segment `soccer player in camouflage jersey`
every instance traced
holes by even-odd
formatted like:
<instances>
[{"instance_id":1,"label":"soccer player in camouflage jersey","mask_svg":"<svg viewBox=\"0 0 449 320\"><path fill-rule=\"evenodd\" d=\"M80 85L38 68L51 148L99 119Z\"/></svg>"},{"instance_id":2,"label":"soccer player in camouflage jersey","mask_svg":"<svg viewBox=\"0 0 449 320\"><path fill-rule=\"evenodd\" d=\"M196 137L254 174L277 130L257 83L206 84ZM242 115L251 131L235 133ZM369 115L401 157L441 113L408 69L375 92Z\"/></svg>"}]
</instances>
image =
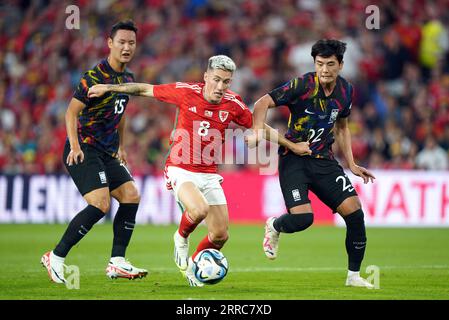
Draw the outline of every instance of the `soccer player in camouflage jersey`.
<instances>
[{"instance_id":1,"label":"soccer player in camouflage jersey","mask_svg":"<svg viewBox=\"0 0 449 320\"><path fill-rule=\"evenodd\" d=\"M65 283L64 272L64 260L71 248L81 240L93 226L97 222L110 210L110 196L114 197L120 204L113 223L113 243L110 261L106 269L107 276L111 278L124 278L133 279L147 276L147 270L135 267L125 259L125 252L133 232L140 196L133 179L126 165L126 153L124 149L125 112L129 98L126 94L110 93L100 98L89 98L87 94L90 87L96 84L117 84L133 82L135 77L125 68L135 54L137 29L131 20L119 22L113 26L108 41L110 52L108 58L101 61L93 68L85 73L80 82L68 107L65 118L68 136L63 154L63 161L78 190L82 194L88 205L72 219L60 241L53 250L46 253L41 257L41 262L47 269L50 279L57 283Z\"/></svg>"},{"instance_id":2,"label":"soccer player in camouflage jersey","mask_svg":"<svg viewBox=\"0 0 449 320\"><path fill-rule=\"evenodd\" d=\"M311 53L315 64L315 72L307 73L286 83L260 98L255 104L253 115L253 128L255 132L249 139L251 145L255 145L261 136L256 133L263 128L268 108L284 105L288 106L291 114L288 124L288 131L284 137L296 144L292 147L309 147L301 156L281 146L279 150L279 177L281 188L288 213L276 218L272 217L267 220L263 245L264 252L269 259L277 258L278 242L280 233L294 233L307 229L313 222L313 215L308 193L311 189L327 206L342 216L347 226L346 247L348 258L348 273L346 282L347 286L372 287L371 283L360 277L359 273L366 246L366 236L363 211L357 194L348 177L334 157L331 147L335 139L352 172L367 183L375 179L372 173L354 162L351 146L351 138L347 120L351 110L354 91L353 86L338 74L343 69L343 56L347 45L337 40L320 40L313 45Z\"/></svg>"}]
</instances>

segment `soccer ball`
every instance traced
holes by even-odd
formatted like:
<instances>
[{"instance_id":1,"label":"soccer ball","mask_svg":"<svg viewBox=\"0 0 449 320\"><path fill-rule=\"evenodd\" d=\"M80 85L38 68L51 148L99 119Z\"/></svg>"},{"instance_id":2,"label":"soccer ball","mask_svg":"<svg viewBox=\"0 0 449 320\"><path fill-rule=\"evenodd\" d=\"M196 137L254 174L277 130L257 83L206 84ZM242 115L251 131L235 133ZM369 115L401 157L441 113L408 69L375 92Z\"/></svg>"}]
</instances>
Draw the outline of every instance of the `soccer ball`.
<instances>
[{"instance_id":1,"label":"soccer ball","mask_svg":"<svg viewBox=\"0 0 449 320\"><path fill-rule=\"evenodd\" d=\"M201 282L207 284L215 284L221 281L226 275L228 271L228 263L226 257L220 251L213 249L205 249L198 253L193 261L193 271L196 278Z\"/></svg>"}]
</instances>

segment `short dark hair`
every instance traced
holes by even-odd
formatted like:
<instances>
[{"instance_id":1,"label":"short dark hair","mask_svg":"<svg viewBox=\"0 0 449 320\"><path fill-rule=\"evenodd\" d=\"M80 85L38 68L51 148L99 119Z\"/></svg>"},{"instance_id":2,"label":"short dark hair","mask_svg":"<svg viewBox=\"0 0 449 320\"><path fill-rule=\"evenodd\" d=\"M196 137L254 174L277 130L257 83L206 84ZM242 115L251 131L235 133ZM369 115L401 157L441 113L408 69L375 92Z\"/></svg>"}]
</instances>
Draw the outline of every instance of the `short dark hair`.
<instances>
[{"instance_id":1,"label":"short dark hair","mask_svg":"<svg viewBox=\"0 0 449 320\"><path fill-rule=\"evenodd\" d=\"M137 28L132 20L128 20L124 21L120 21L113 25L110 34L110 38L113 39L118 30L127 30L134 31L137 35Z\"/></svg>"},{"instance_id":2,"label":"short dark hair","mask_svg":"<svg viewBox=\"0 0 449 320\"><path fill-rule=\"evenodd\" d=\"M321 56L325 58L332 57L330 56L335 55L339 63L343 62L343 57L346 50L346 43L338 40L321 39L315 43L312 47L311 54L315 62L316 56Z\"/></svg>"}]
</instances>

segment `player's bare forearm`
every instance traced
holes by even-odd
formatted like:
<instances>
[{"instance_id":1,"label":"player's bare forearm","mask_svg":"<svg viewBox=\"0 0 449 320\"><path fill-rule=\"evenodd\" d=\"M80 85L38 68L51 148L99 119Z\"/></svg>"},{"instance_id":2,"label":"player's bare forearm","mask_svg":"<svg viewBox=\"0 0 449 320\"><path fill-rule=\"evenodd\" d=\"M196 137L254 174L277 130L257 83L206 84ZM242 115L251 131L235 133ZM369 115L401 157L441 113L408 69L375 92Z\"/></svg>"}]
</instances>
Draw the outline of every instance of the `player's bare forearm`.
<instances>
[{"instance_id":1,"label":"player's bare forearm","mask_svg":"<svg viewBox=\"0 0 449 320\"><path fill-rule=\"evenodd\" d=\"M285 143L285 141L284 140L280 141L278 131L264 123L264 125L263 130L257 130L253 129L250 131L251 135L245 137L245 141L247 144L249 148L253 148L257 146L260 140L263 138L269 141L283 145L285 145L280 143Z\"/></svg>"},{"instance_id":2,"label":"player's bare forearm","mask_svg":"<svg viewBox=\"0 0 449 320\"><path fill-rule=\"evenodd\" d=\"M351 137L350 133L349 128L344 128L346 129L339 130L335 137L338 145L349 167L353 166L355 164L352 151L351 141Z\"/></svg>"},{"instance_id":3,"label":"player's bare forearm","mask_svg":"<svg viewBox=\"0 0 449 320\"><path fill-rule=\"evenodd\" d=\"M291 142L281 135L279 134L278 130L275 129L269 126L268 124L264 123L264 138L269 141L276 143L285 147L288 147L289 143L291 143Z\"/></svg>"},{"instance_id":4,"label":"player's bare forearm","mask_svg":"<svg viewBox=\"0 0 449 320\"><path fill-rule=\"evenodd\" d=\"M252 116L253 124L252 128L253 130L251 135L246 137L245 140L249 148L252 148L258 145L258 142L262 140L266 134L264 126L267 112L268 108L276 106L275 105L271 97L267 94L262 97L256 101L253 112ZM267 140L271 140L269 137ZM278 142L277 140L273 142Z\"/></svg>"},{"instance_id":5,"label":"player's bare forearm","mask_svg":"<svg viewBox=\"0 0 449 320\"><path fill-rule=\"evenodd\" d=\"M301 156L313 154L309 147L309 142L305 142L295 143L287 139L276 130L265 123L264 126L264 138L269 141L277 143L282 146L290 150L294 153Z\"/></svg>"},{"instance_id":6,"label":"player's bare forearm","mask_svg":"<svg viewBox=\"0 0 449 320\"><path fill-rule=\"evenodd\" d=\"M67 134L71 148L72 149L80 148L79 143L77 136L77 116L72 113L72 112L68 111L66 114L65 118L66 122L66 128Z\"/></svg>"},{"instance_id":7,"label":"player's bare forearm","mask_svg":"<svg viewBox=\"0 0 449 320\"><path fill-rule=\"evenodd\" d=\"M111 85L107 85L108 90L111 91L123 93L127 93L131 95L136 95L153 97L153 85L142 83L125 83L123 84Z\"/></svg>"},{"instance_id":8,"label":"player's bare forearm","mask_svg":"<svg viewBox=\"0 0 449 320\"><path fill-rule=\"evenodd\" d=\"M121 119L119 123L118 129L119 139L119 147L123 148L124 146L125 127L126 125L126 116L123 114Z\"/></svg>"},{"instance_id":9,"label":"player's bare forearm","mask_svg":"<svg viewBox=\"0 0 449 320\"><path fill-rule=\"evenodd\" d=\"M335 135L335 139L349 167L354 166L355 164L352 151L351 134L347 122L347 118L337 120Z\"/></svg>"},{"instance_id":10,"label":"player's bare forearm","mask_svg":"<svg viewBox=\"0 0 449 320\"><path fill-rule=\"evenodd\" d=\"M348 127L336 131L336 140L339 146L342 151L343 155L347 162L349 168L354 175L358 176L363 179L364 183L366 184L370 182L374 182L375 177L370 171L363 167L356 164L354 160L351 145L351 137L350 132Z\"/></svg>"},{"instance_id":11,"label":"player's bare forearm","mask_svg":"<svg viewBox=\"0 0 449 320\"><path fill-rule=\"evenodd\" d=\"M253 129L255 130L259 130L264 128L264 124L266 119L267 111L270 107L275 107L275 104L270 95L267 94L257 100L254 106L253 117Z\"/></svg>"},{"instance_id":12,"label":"player's bare forearm","mask_svg":"<svg viewBox=\"0 0 449 320\"><path fill-rule=\"evenodd\" d=\"M78 116L79 114L85 106L85 104L77 99L73 97L70 102L67 110L65 115L66 127L68 137L70 145L70 151L65 161L70 166L84 161L84 154L80 146L78 139L77 127L78 123Z\"/></svg>"},{"instance_id":13,"label":"player's bare forearm","mask_svg":"<svg viewBox=\"0 0 449 320\"><path fill-rule=\"evenodd\" d=\"M71 102L70 102L65 115L66 129L70 145L72 150L75 149L80 149L78 138L77 128L78 122L78 116L81 111L85 106L82 102L74 98L72 98Z\"/></svg>"},{"instance_id":14,"label":"player's bare forearm","mask_svg":"<svg viewBox=\"0 0 449 320\"><path fill-rule=\"evenodd\" d=\"M144 83L125 83L121 84L98 84L91 87L88 92L88 98L102 97L105 93L110 92L124 93L126 94L142 96L152 97L154 96L153 91L153 85Z\"/></svg>"},{"instance_id":15,"label":"player's bare forearm","mask_svg":"<svg viewBox=\"0 0 449 320\"><path fill-rule=\"evenodd\" d=\"M119 147L117 155L118 159L124 164L126 165L127 163L127 154L125 148L125 134L126 120L126 116L123 114L118 126L119 142Z\"/></svg>"}]
</instances>

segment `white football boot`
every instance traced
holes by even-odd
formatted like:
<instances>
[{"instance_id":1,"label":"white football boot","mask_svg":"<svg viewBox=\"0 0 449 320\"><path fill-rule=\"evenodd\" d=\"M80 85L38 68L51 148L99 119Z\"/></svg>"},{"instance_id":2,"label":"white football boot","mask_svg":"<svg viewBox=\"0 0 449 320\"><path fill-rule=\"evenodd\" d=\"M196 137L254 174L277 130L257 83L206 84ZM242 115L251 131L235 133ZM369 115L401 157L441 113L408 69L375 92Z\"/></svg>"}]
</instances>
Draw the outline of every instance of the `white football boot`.
<instances>
[{"instance_id":1,"label":"white football boot","mask_svg":"<svg viewBox=\"0 0 449 320\"><path fill-rule=\"evenodd\" d=\"M110 260L108 265L106 269L106 274L109 278L113 279L120 278L126 278L132 280L138 278L143 278L148 275L148 271L145 269L135 267L127 260L123 257L114 257L110 259Z\"/></svg>"},{"instance_id":2,"label":"white football boot","mask_svg":"<svg viewBox=\"0 0 449 320\"><path fill-rule=\"evenodd\" d=\"M188 265L189 242L188 238L184 238L179 234L178 230L176 230L173 237L174 241L174 260L176 264L181 271L185 271L187 269Z\"/></svg>"},{"instance_id":3,"label":"white football boot","mask_svg":"<svg viewBox=\"0 0 449 320\"><path fill-rule=\"evenodd\" d=\"M349 276L348 276L346 280L346 286L359 287L363 287L371 289L375 288L374 287L374 285L369 282L365 279L356 274L353 275Z\"/></svg>"},{"instance_id":4,"label":"white football boot","mask_svg":"<svg viewBox=\"0 0 449 320\"><path fill-rule=\"evenodd\" d=\"M263 249L267 258L272 260L276 259L278 250L278 245L280 233L275 230L273 226L273 223L276 217L272 217L267 219L265 226L265 234L263 242Z\"/></svg>"},{"instance_id":5,"label":"white football boot","mask_svg":"<svg viewBox=\"0 0 449 320\"><path fill-rule=\"evenodd\" d=\"M193 261L191 257L189 258L188 259L188 265L185 271L181 271L187 280L189 285L192 287L203 287L204 285L204 283L200 282L195 276L193 270Z\"/></svg>"},{"instance_id":6,"label":"white football boot","mask_svg":"<svg viewBox=\"0 0 449 320\"><path fill-rule=\"evenodd\" d=\"M62 284L66 283L66 281L64 275L64 258L54 255L53 251L49 251L51 252L46 252L41 258L41 264L47 269L50 280L56 283L62 283Z\"/></svg>"}]
</instances>

